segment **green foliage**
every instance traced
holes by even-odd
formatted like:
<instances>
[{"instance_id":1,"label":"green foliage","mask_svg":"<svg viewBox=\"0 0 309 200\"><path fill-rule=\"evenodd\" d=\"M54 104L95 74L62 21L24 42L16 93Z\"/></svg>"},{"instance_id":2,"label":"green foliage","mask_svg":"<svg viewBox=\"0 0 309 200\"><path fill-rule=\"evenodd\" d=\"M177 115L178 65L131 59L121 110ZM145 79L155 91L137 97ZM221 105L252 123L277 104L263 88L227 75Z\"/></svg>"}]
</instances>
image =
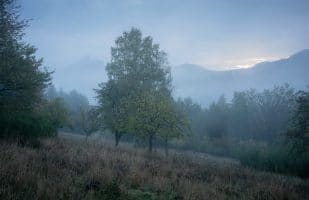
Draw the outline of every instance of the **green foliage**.
<instances>
[{"instance_id":1,"label":"green foliage","mask_svg":"<svg viewBox=\"0 0 309 200\"><path fill-rule=\"evenodd\" d=\"M167 189L166 191L158 192L154 192L150 190L145 188L139 189L132 189L128 191L128 199L133 200L180 200L185 199L180 195L171 187L171 189Z\"/></svg>"},{"instance_id":2,"label":"green foliage","mask_svg":"<svg viewBox=\"0 0 309 200\"><path fill-rule=\"evenodd\" d=\"M49 120L52 125L56 128L58 128L62 127L67 124L68 120L68 111L63 99L59 98L58 98L47 101L43 106L40 112L45 115L44 117Z\"/></svg>"},{"instance_id":3,"label":"green foliage","mask_svg":"<svg viewBox=\"0 0 309 200\"><path fill-rule=\"evenodd\" d=\"M0 74L0 110L8 110L12 111L19 110L31 110L41 102L41 99L43 90L51 80L50 73L41 67L42 63L42 59L37 59L35 56L36 48L22 41L23 32L25 27L27 26L27 22L23 20L19 20L18 6L15 5L15 1L7 0L2 0L0 7Z\"/></svg>"},{"instance_id":4,"label":"green foliage","mask_svg":"<svg viewBox=\"0 0 309 200\"><path fill-rule=\"evenodd\" d=\"M235 92L231 103L226 103L224 98L221 97L218 101L213 103L208 109L203 109L189 100L179 101L178 104L182 106L189 117L190 124L194 134L190 137L182 144L179 144L182 148L215 154L216 155L233 157L239 159L244 165L268 171L291 174L303 177L308 177L309 159L309 97L308 92L302 91L295 93L293 88L287 85L276 86L272 89L259 92L255 90L251 90L240 92Z\"/></svg>"},{"instance_id":5,"label":"green foliage","mask_svg":"<svg viewBox=\"0 0 309 200\"><path fill-rule=\"evenodd\" d=\"M43 137L52 136L56 134L56 127L46 117L36 113L20 112L14 112L9 114L3 115L3 113L0 117L0 128L1 132L0 137L9 140L13 140L18 142L19 144L24 145L28 144L32 145L36 145L39 137Z\"/></svg>"},{"instance_id":6,"label":"green foliage","mask_svg":"<svg viewBox=\"0 0 309 200\"><path fill-rule=\"evenodd\" d=\"M87 137L94 132L98 130L99 130L99 126L98 113L97 109L94 107L91 107L87 108L81 109L81 120L80 122L82 129L86 135L86 137Z\"/></svg>"},{"instance_id":7,"label":"green foliage","mask_svg":"<svg viewBox=\"0 0 309 200\"><path fill-rule=\"evenodd\" d=\"M35 57L36 48L23 41L24 30L27 26L27 21L19 19L19 8L13 0L2 0L0 3L0 132L2 138L18 140L22 145L30 141L37 141L36 139L41 136L48 136L55 133L55 126L46 115L38 112L43 102L43 90L49 83L51 79L51 73L42 67L42 60Z\"/></svg>"},{"instance_id":8,"label":"green foliage","mask_svg":"<svg viewBox=\"0 0 309 200\"><path fill-rule=\"evenodd\" d=\"M188 125L189 130L188 130L190 137L186 137L187 144L192 144L193 146L197 144L196 142L200 141L202 140L200 139L205 137L206 130L205 121L205 110L201 108L201 106L193 102L192 99L188 98L182 99L179 98L176 103L178 108L183 115L184 115L186 119L185 120Z\"/></svg>"},{"instance_id":9,"label":"green foliage","mask_svg":"<svg viewBox=\"0 0 309 200\"><path fill-rule=\"evenodd\" d=\"M102 123L104 129L108 129L115 133L115 132L122 133L126 131L129 126L129 118L130 114L129 105L129 98L127 93L126 84L124 84L124 81L120 81L116 82L116 81L111 80L106 83L99 84L101 89L97 90L100 107L101 114L100 116Z\"/></svg>"},{"instance_id":10,"label":"green foliage","mask_svg":"<svg viewBox=\"0 0 309 200\"><path fill-rule=\"evenodd\" d=\"M297 102L297 108L292 120L292 124L289 130L287 131L286 136L286 143L290 143L298 152L309 152L309 92L301 91L298 93Z\"/></svg>"},{"instance_id":11,"label":"green foliage","mask_svg":"<svg viewBox=\"0 0 309 200\"><path fill-rule=\"evenodd\" d=\"M91 121L88 117L89 112L93 110L90 106L87 97L81 94L74 90L69 92L65 92L61 90L58 90L52 85L47 88L45 92L45 97L49 102L53 102L58 101L61 105L62 108L66 110L65 117L67 119L61 118L64 123L60 124L63 129L69 129L67 130L72 131L79 133L87 134L90 130L90 126L95 127L91 125L94 125L97 121L95 116L89 116L94 123L87 123Z\"/></svg>"},{"instance_id":12,"label":"green foliage","mask_svg":"<svg viewBox=\"0 0 309 200\"><path fill-rule=\"evenodd\" d=\"M103 127L115 133L116 145L118 144L117 139L124 133L129 133L144 138L149 138L149 150L152 151L152 141L155 135L165 136L165 138L178 137L180 128L176 122L180 122L178 113L173 114L173 112L178 112L172 107L173 101L171 97L171 77L165 52L161 51L158 44L154 44L150 36L143 38L140 30L133 28L128 32L124 32L115 42L115 46L111 51L112 57L111 62L107 64L106 69L109 77L109 81L105 83L101 83L97 91L100 108L100 115ZM170 123L167 125L168 119Z\"/></svg>"},{"instance_id":13,"label":"green foliage","mask_svg":"<svg viewBox=\"0 0 309 200\"><path fill-rule=\"evenodd\" d=\"M103 188L99 191L97 195L100 199L109 200L119 200L123 199L124 195L122 193L118 184L114 181L114 182L109 183L103 186Z\"/></svg>"},{"instance_id":14,"label":"green foliage","mask_svg":"<svg viewBox=\"0 0 309 200\"><path fill-rule=\"evenodd\" d=\"M239 159L242 164L255 168L262 170L295 175L302 177L307 178L309 177L308 169L309 165L309 152L304 152L300 153L295 151L291 145L270 147L272 146L262 148L258 146L250 144L251 145L247 144L242 146L235 152L233 156Z\"/></svg>"},{"instance_id":15,"label":"green foliage","mask_svg":"<svg viewBox=\"0 0 309 200\"><path fill-rule=\"evenodd\" d=\"M220 138L224 138L240 140L250 140L261 141L269 143L275 143L281 140L281 136L287 129L291 118L296 109L296 94L293 88L287 85L283 85L281 86L276 86L272 89L266 90L259 92L255 90L251 90L240 92L235 92L231 103L226 102L224 96L220 97L217 102L213 102L208 108L204 109L198 105L193 103L191 99L179 100L178 103L183 109L188 117L193 132L192 137L188 139L187 143L194 143L190 146L202 146L203 140L214 140L215 143ZM209 143L212 141L207 141L203 143Z\"/></svg>"},{"instance_id":16,"label":"green foliage","mask_svg":"<svg viewBox=\"0 0 309 200\"><path fill-rule=\"evenodd\" d=\"M206 131L208 136L212 138L219 138L226 137L227 133L228 124L228 120L229 108L227 104L224 96L221 96L217 102L210 105L209 109L208 109L206 114L207 116L205 120L206 126Z\"/></svg>"},{"instance_id":17,"label":"green foliage","mask_svg":"<svg viewBox=\"0 0 309 200\"><path fill-rule=\"evenodd\" d=\"M270 142L275 142L278 138L288 127L289 121L295 109L296 97L294 89L286 84L281 86L276 86L272 89L268 89L261 92L252 89L247 91L239 92L235 92L234 95L231 106L231 110L229 128L230 135L243 138L244 139L251 139Z\"/></svg>"},{"instance_id":18,"label":"green foliage","mask_svg":"<svg viewBox=\"0 0 309 200\"><path fill-rule=\"evenodd\" d=\"M148 191L134 190L129 190L129 192L128 193L130 198L128 199L141 200L155 200L157 199L155 194Z\"/></svg>"},{"instance_id":19,"label":"green foliage","mask_svg":"<svg viewBox=\"0 0 309 200\"><path fill-rule=\"evenodd\" d=\"M297 95L296 104L297 102L297 108L292 119L292 122L289 128L284 135L285 136L284 141L278 144L269 146L268 145L260 147L252 144L243 146L236 152L235 156L238 157L243 164L260 169L265 170L291 174L300 176L301 177L308 178L309 176L308 167L309 169L309 136L308 132L309 122L309 92L300 91Z\"/></svg>"}]
</instances>

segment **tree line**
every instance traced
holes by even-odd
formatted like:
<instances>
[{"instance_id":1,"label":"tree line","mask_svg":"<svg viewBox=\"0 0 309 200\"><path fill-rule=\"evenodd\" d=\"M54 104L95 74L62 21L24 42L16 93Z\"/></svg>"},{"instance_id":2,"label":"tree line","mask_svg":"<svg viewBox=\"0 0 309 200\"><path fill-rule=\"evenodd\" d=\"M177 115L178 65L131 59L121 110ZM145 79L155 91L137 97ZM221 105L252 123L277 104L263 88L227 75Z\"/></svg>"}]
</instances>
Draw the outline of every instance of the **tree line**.
<instances>
[{"instance_id":1,"label":"tree line","mask_svg":"<svg viewBox=\"0 0 309 200\"><path fill-rule=\"evenodd\" d=\"M240 92L235 92L231 101L229 103L222 95L217 101L212 103L208 108L203 108L199 105L193 102L190 98L184 99L179 99L178 103L183 106L185 112L189 119L193 134L186 138L181 145L175 145L176 148L186 149L210 153L222 156L227 156L239 159L244 164L261 169L285 173L297 174L301 176L308 177L309 157L309 91L297 91L286 84L261 91L252 89Z\"/></svg>"},{"instance_id":2,"label":"tree line","mask_svg":"<svg viewBox=\"0 0 309 200\"><path fill-rule=\"evenodd\" d=\"M211 139L222 138L235 138L247 140L254 140L267 143L275 143L283 134L289 126L291 122L291 119L297 108L297 99L300 93L296 91L287 84L279 86L275 86L271 89L266 89L260 92L254 89L238 92L234 92L233 97L229 103L223 95L217 101L212 103L208 108L203 108L188 98L183 100L181 100L184 107L185 107L194 127L197 137L201 137L205 136Z\"/></svg>"}]
</instances>

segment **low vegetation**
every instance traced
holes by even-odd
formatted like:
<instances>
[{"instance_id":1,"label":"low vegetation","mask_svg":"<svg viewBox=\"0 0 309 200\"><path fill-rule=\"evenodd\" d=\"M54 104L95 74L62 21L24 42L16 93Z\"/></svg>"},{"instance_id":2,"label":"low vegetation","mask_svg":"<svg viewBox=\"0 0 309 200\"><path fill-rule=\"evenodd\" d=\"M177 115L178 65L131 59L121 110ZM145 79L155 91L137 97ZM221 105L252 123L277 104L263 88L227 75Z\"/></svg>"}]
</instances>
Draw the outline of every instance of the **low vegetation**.
<instances>
[{"instance_id":1,"label":"low vegetation","mask_svg":"<svg viewBox=\"0 0 309 200\"><path fill-rule=\"evenodd\" d=\"M172 152L168 158L160 152L150 154L142 150L133 148L128 145L116 148L112 145L96 138L95 140L90 139L87 143L78 136L66 135L61 134L58 138L43 139L41 148L37 149L1 142L0 149L0 161L1 165L0 172L0 199L104 199L108 200L125 199L153 199L160 199L164 200L173 199L195 200L209 199L308 199L309 182L302 179L270 173L262 172L250 169L232 160L212 157L206 154L200 154L188 152Z\"/></svg>"}]
</instances>

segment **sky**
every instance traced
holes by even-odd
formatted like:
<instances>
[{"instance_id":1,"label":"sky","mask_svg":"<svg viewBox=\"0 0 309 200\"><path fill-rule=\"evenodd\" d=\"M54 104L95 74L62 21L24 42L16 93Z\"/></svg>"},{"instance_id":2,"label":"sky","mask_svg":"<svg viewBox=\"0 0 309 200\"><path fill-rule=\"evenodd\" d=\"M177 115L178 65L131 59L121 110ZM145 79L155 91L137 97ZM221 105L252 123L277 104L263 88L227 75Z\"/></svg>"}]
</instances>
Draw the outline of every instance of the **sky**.
<instances>
[{"instance_id":1,"label":"sky","mask_svg":"<svg viewBox=\"0 0 309 200\"><path fill-rule=\"evenodd\" d=\"M167 52L170 65L175 66L188 63L199 65L210 69L221 70L248 67L260 62L285 58L301 50L309 47L309 0L304 0L18 0L21 5L21 18L30 19L30 26L26 31L25 40L38 47L38 57L44 57L45 65L55 70L56 84L60 73L72 68L77 63L82 63L86 60L90 60L96 63L100 61L106 64L110 59L110 49L117 37L132 27L138 27L145 36L149 35L153 37L155 42L160 44L161 49Z\"/></svg>"}]
</instances>

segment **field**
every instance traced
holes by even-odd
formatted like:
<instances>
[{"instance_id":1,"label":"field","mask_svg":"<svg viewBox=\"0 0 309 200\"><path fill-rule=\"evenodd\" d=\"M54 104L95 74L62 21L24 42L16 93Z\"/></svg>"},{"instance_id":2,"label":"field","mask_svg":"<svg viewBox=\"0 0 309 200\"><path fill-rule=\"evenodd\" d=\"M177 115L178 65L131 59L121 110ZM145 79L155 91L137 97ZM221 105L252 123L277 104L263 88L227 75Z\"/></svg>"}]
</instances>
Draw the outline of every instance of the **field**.
<instances>
[{"instance_id":1,"label":"field","mask_svg":"<svg viewBox=\"0 0 309 200\"><path fill-rule=\"evenodd\" d=\"M112 145L99 139L86 141L82 138L65 134L61 134L56 138L42 140L42 145L38 148L22 147L4 142L0 142L0 199L99 199L114 200L121 199L154 200L158 199L167 200L178 199L191 200L216 199L309 199L309 182L295 177L257 171L241 166L238 162L228 159L213 157L206 154L201 154L190 152L178 152L172 151L167 158L159 151L150 155L143 149L136 149L127 144L121 144L117 149Z\"/></svg>"}]
</instances>

